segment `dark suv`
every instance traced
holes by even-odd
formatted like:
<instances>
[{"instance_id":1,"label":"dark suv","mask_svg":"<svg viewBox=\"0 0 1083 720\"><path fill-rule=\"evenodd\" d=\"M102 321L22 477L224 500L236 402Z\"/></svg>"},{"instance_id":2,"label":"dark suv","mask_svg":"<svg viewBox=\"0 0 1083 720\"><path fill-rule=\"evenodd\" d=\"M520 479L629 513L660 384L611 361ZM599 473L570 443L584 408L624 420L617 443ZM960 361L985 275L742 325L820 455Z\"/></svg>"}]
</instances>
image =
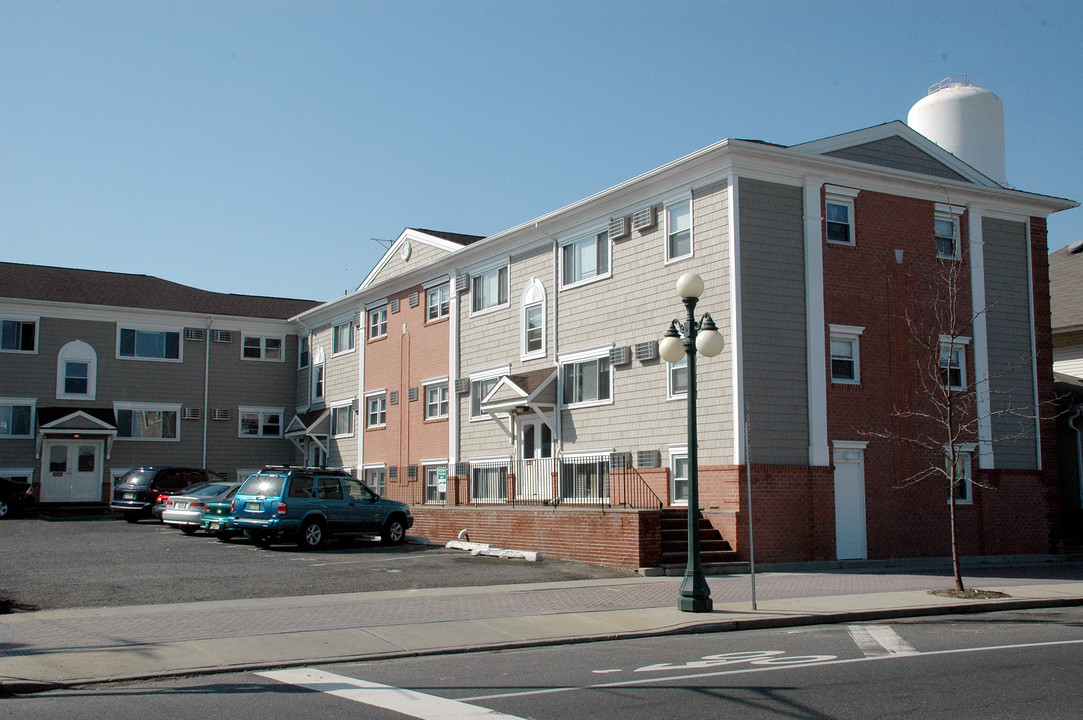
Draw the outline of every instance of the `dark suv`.
<instances>
[{"instance_id":1,"label":"dark suv","mask_svg":"<svg viewBox=\"0 0 1083 720\"><path fill-rule=\"evenodd\" d=\"M385 543L396 544L404 542L406 531L414 522L407 504L382 498L355 477L345 471L285 466L269 467L248 478L234 497L231 515L233 528L245 531L255 545L266 547L279 540L294 541L303 548L318 548L331 536L380 535Z\"/></svg>"},{"instance_id":2,"label":"dark suv","mask_svg":"<svg viewBox=\"0 0 1083 720\"><path fill-rule=\"evenodd\" d=\"M110 508L121 512L126 521L135 522L152 516L152 510L160 495L172 493L194 484L220 480L221 476L208 470L176 467L146 467L133 469L126 473L114 487Z\"/></svg>"}]
</instances>

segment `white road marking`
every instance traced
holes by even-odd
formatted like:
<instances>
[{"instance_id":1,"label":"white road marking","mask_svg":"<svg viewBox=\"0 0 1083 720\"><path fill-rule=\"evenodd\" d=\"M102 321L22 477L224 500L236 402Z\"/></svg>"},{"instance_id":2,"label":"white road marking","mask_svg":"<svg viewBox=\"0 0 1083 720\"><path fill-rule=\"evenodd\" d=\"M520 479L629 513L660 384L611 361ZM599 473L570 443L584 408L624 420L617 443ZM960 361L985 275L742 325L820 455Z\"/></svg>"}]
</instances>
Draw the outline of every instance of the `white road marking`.
<instances>
[{"instance_id":1,"label":"white road marking","mask_svg":"<svg viewBox=\"0 0 1083 720\"><path fill-rule=\"evenodd\" d=\"M909 655L918 653L915 649L895 632L889 625L853 625L848 627L848 632L861 651L868 657L887 655Z\"/></svg>"},{"instance_id":2,"label":"white road marking","mask_svg":"<svg viewBox=\"0 0 1083 720\"><path fill-rule=\"evenodd\" d=\"M623 671L619 669L609 669L593 670L592 673L595 674L610 674L619 673Z\"/></svg>"},{"instance_id":3,"label":"white road marking","mask_svg":"<svg viewBox=\"0 0 1083 720\"><path fill-rule=\"evenodd\" d=\"M472 718L523 720L511 715L449 699L325 672L310 667L255 673L259 676L388 710L423 720L466 720Z\"/></svg>"}]
</instances>

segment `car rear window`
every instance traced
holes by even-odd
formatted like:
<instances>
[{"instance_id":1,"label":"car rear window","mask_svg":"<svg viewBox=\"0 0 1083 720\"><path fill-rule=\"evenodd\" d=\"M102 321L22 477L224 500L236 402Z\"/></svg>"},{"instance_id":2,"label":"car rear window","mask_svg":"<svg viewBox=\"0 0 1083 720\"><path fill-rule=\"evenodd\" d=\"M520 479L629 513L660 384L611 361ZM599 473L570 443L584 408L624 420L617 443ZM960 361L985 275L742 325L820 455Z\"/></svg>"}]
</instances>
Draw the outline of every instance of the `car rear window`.
<instances>
[{"instance_id":1,"label":"car rear window","mask_svg":"<svg viewBox=\"0 0 1083 720\"><path fill-rule=\"evenodd\" d=\"M120 484L145 486L150 484L156 473L153 471L144 471L134 470L129 472L121 479Z\"/></svg>"},{"instance_id":2,"label":"car rear window","mask_svg":"<svg viewBox=\"0 0 1083 720\"><path fill-rule=\"evenodd\" d=\"M208 497L217 495L224 492L229 488L229 484L225 483L219 484L209 484L204 487L199 488L192 493L197 496Z\"/></svg>"},{"instance_id":3,"label":"car rear window","mask_svg":"<svg viewBox=\"0 0 1083 720\"><path fill-rule=\"evenodd\" d=\"M249 477L238 492L239 495L261 496L265 497L280 496L285 479L285 475L270 475L258 474Z\"/></svg>"}]
</instances>

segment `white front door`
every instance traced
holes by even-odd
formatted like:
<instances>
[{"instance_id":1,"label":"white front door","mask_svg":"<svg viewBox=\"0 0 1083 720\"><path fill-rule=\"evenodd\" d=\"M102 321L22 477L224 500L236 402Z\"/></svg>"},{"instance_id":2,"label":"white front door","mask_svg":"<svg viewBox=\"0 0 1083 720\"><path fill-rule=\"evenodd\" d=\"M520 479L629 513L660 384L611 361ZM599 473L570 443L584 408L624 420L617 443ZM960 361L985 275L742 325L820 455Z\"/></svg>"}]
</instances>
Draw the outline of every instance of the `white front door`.
<instances>
[{"instance_id":1,"label":"white front door","mask_svg":"<svg viewBox=\"0 0 1083 720\"><path fill-rule=\"evenodd\" d=\"M102 441L90 440L45 440L43 447L43 459L41 493L41 502L102 502Z\"/></svg>"},{"instance_id":2,"label":"white front door","mask_svg":"<svg viewBox=\"0 0 1083 720\"><path fill-rule=\"evenodd\" d=\"M834 481L837 559L865 559L867 555L866 534L866 518L864 478L864 448L843 448L836 444L834 452Z\"/></svg>"},{"instance_id":3,"label":"white front door","mask_svg":"<svg viewBox=\"0 0 1083 720\"><path fill-rule=\"evenodd\" d=\"M521 422L519 432L521 465L516 485L516 497L524 499L547 500L552 498L552 474L554 470L552 458L553 451L552 432L549 425L537 419L531 419Z\"/></svg>"}]
</instances>

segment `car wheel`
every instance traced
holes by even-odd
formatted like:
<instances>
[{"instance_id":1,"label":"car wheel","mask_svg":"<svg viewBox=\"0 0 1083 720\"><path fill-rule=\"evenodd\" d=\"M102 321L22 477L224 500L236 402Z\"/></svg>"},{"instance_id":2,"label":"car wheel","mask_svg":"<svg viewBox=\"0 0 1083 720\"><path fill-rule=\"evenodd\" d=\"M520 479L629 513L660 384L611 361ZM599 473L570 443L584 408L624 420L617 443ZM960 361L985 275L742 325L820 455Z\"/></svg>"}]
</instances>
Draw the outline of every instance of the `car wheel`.
<instances>
[{"instance_id":1,"label":"car wheel","mask_svg":"<svg viewBox=\"0 0 1083 720\"><path fill-rule=\"evenodd\" d=\"M198 529L196 526L189 525L185 525L180 528L185 535L194 535Z\"/></svg>"},{"instance_id":2,"label":"car wheel","mask_svg":"<svg viewBox=\"0 0 1083 720\"><path fill-rule=\"evenodd\" d=\"M141 514L137 512L126 512L122 514L124 519L125 520L130 523L137 523L141 518Z\"/></svg>"},{"instance_id":3,"label":"car wheel","mask_svg":"<svg viewBox=\"0 0 1083 720\"><path fill-rule=\"evenodd\" d=\"M386 544L400 544L405 541L406 529L401 517L397 516L392 516L387 522L381 534L382 541Z\"/></svg>"},{"instance_id":4,"label":"car wheel","mask_svg":"<svg viewBox=\"0 0 1083 720\"><path fill-rule=\"evenodd\" d=\"M252 533L250 537L252 543L257 546L265 549L270 547L273 541L272 537L270 535L262 533Z\"/></svg>"},{"instance_id":5,"label":"car wheel","mask_svg":"<svg viewBox=\"0 0 1083 720\"><path fill-rule=\"evenodd\" d=\"M308 520L302 526L298 538L298 545L303 548L308 549L315 549L322 546L326 538L326 532L322 523L317 520Z\"/></svg>"},{"instance_id":6,"label":"car wheel","mask_svg":"<svg viewBox=\"0 0 1083 720\"><path fill-rule=\"evenodd\" d=\"M8 515L10 511L10 507L6 501L0 499L0 518L4 518Z\"/></svg>"},{"instance_id":7,"label":"car wheel","mask_svg":"<svg viewBox=\"0 0 1083 720\"><path fill-rule=\"evenodd\" d=\"M219 541L224 542L229 542L232 538L232 533L224 531L218 531L213 534Z\"/></svg>"}]
</instances>

